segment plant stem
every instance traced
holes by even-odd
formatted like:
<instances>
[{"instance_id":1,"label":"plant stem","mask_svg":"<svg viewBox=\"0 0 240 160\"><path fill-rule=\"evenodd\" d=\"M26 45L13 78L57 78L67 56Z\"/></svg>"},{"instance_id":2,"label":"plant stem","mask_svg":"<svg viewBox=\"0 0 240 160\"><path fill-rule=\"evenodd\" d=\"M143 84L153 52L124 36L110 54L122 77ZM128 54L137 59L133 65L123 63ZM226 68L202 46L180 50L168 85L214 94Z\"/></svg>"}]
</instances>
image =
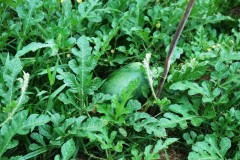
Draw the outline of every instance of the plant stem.
<instances>
[{"instance_id":1,"label":"plant stem","mask_svg":"<svg viewBox=\"0 0 240 160\"><path fill-rule=\"evenodd\" d=\"M166 160L170 160L169 157L169 156L166 149L164 149L164 153L165 153Z\"/></svg>"},{"instance_id":2,"label":"plant stem","mask_svg":"<svg viewBox=\"0 0 240 160\"><path fill-rule=\"evenodd\" d=\"M187 7L181 20L176 31L170 46L166 60L165 65L164 71L160 80L160 82L156 92L157 97L159 98L161 95L161 94L163 87L164 84L170 68L172 55L173 55L175 48L181 34L184 27L189 16L193 6L195 2L195 0L190 0Z\"/></svg>"}]
</instances>

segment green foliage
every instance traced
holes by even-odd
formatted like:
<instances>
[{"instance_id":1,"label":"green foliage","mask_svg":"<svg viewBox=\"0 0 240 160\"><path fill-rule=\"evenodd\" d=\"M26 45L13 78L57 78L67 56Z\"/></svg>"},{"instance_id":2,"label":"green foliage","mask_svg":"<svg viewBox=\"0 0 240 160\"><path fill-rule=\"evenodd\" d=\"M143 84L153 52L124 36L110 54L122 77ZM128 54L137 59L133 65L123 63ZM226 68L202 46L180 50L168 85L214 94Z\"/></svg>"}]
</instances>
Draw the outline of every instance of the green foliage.
<instances>
[{"instance_id":1,"label":"green foliage","mask_svg":"<svg viewBox=\"0 0 240 160\"><path fill-rule=\"evenodd\" d=\"M129 77L125 77L118 73L119 69L129 64L141 64L146 56L151 54L147 66L148 75L141 75L142 79L150 77L152 91L156 90L163 69L166 56L172 37L188 3L184 0L173 1L167 0L90 0L79 1L75 0L20 0L8 1L0 0L0 147L0 159L7 160L42 159L68 160L73 159L131 159L135 160L144 159L149 160L176 157L180 159L227 159L238 160L240 156L240 138L239 134L240 120L240 75L240 48L239 19L238 8L240 1L224 0L197 0L173 56L169 74L163 89L162 95L159 99L147 92L148 82L138 79L126 81L133 73L127 70ZM120 91L107 94L100 89L109 78L110 73L116 73L120 78L120 82L129 84L121 88L116 85L107 86ZM149 111L155 104L159 107L153 116ZM138 99L134 94L143 94L146 99Z\"/></svg>"},{"instance_id":2,"label":"green foliage","mask_svg":"<svg viewBox=\"0 0 240 160\"><path fill-rule=\"evenodd\" d=\"M205 135L197 135L196 132L192 131L189 132L191 133L184 133L183 136L184 140L185 139L187 144L190 145L194 144L196 141L200 141L203 140L204 136Z\"/></svg>"},{"instance_id":3,"label":"green foliage","mask_svg":"<svg viewBox=\"0 0 240 160\"><path fill-rule=\"evenodd\" d=\"M144 151L143 153L139 153L139 151L134 148L133 148L131 152L133 156L133 160L141 159L142 157L146 160L153 160L161 158L159 152L167 148L169 148L167 147L178 140L179 139L173 138L169 138L167 139L163 142L162 140L158 140L155 146L151 145L146 146Z\"/></svg>"},{"instance_id":4,"label":"green foliage","mask_svg":"<svg viewBox=\"0 0 240 160\"><path fill-rule=\"evenodd\" d=\"M131 113L140 109L141 109L141 104L136 100L128 100L131 99L133 97L133 93L139 85L138 81L132 81L128 86L128 87L122 90L121 94L117 95L114 95L111 99L111 104L106 104L100 105L97 107L97 111L100 113L102 113L106 116L101 117L105 120L111 122L116 123L120 125L125 124L125 116Z\"/></svg>"},{"instance_id":5,"label":"green foliage","mask_svg":"<svg viewBox=\"0 0 240 160\"><path fill-rule=\"evenodd\" d=\"M68 65L73 73L69 72L62 72L60 76L58 78L63 80L65 84L65 85L69 87L69 92L67 92L67 95L63 93L61 93L61 99L66 105L65 100L66 102L65 97L72 95L71 94L75 95L75 93L78 97L80 106L74 105L76 107L82 112L87 109L86 108L86 104L85 103L88 96L93 94L95 90L97 90L100 86L102 82L99 78L92 78L92 70L95 68L96 64L96 56L98 56L99 55L94 55L91 53L92 49L87 39L87 37L83 36L78 39L77 44L80 49L79 51L75 48L72 49L72 53L76 58L69 61ZM69 103L67 104L71 104L73 103Z\"/></svg>"},{"instance_id":6,"label":"green foliage","mask_svg":"<svg viewBox=\"0 0 240 160\"><path fill-rule=\"evenodd\" d=\"M41 115L33 114L28 117L28 112L25 110L20 112L15 115L14 116L9 124L6 123L2 125L0 132L1 134L0 140L0 145L2 146L0 150L0 157L2 157L3 153L7 151L6 150L16 147L18 145L19 141L12 138L17 134L23 135L27 135L30 131L31 129L32 131L35 127L43 125L49 121L51 121L50 120L49 116L45 115Z\"/></svg>"},{"instance_id":7,"label":"green foliage","mask_svg":"<svg viewBox=\"0 0 240 160\"><path fill-rule=\"evenodd\" d=\"M75 145L73 139L68 140L66 143L64 143L61 148L61 153L63 158L61 159L66 160L67 160L71 158L75 151L76 150Z\"/></svg>"},{"instance_id":8,"label":"green foliage","mask_svg":"<svg viewBox=\"0 0 240 160\"><path fill-rule=\"evenodd\" d=\"M179 123L179 125L182 129L186 129L188 127L187 124L188 124L187 121L190 121L191 124L197 127L198 126L202 123L203 119L198 115L196 113L192 107L193 106L185 106L174 104L176 105L170 105L168 110L172 112L168 112L163 115L165 117L160 119L161 126L165 127L166 128L175 128Z\"/></svg>"},{"instance_id":9,"label":"green foliage","mask_svg":"<svg viewBox=\"0 0 240 160\"><path fill-rule=\"evenodd\" d=\"M200 87L197 83L186 81L182 81L174 83L170 87L170 89L175 90L185 90L189 89L188 93L190 96L199 94L202 95L202 101L205 103L214 101L214 99L218 97L221 92L222 91L218 88L214 88L216 89L212 90L212 86L213 87L211 82L207 82L207 81L202 82L201 86Z\"/></svg>"},{"instance_id":10,"label":"green foliage","mask_svg":"<svg viewBox=\"0 0 240 160\"><path fill-rule=\"evenodd\" d=\"M136 112L138 113L134 113L130 118L129 116L129 121L127 123L128 125L133 126L134 129L138 132L142 131L144 128L148 134L153 134L157 137L166 137L166 131L164 127L162 125L159 120L153 117L146 113Z\"/></svg>"},{"instance_id":11,"label":"green foliage","mask_svg":"<svg viewBox=\"0 0 240 160\"><path fill-rule=\"evenodd\" d=\"M231 141L230 139L225 137L220 139L218 143L218 141L216 137L212 135L207 135L204 140L205 141L195 143L192 148L192 149L194 151L190 152L188 159L190 160L197 159L219 159L224 160L227 152L231 146Z\"/></svg>"},{"instance_id":12,"label":"green foliage","mask_svg":"<svg viewBox=\"0 0 240 160\"><path fill-rule=\"evenodd\" d=\"M5 65L1 67L1 81L2 83L0 85L0 94L1 100L0 107L7 107L5 108L11 107L11 104L15 102L12 102L17 99L17 95L18 96L16 92L20 89L21 86L18 85L16 81L17 81L18 75L22 70L22 67L20 59L16 58L15 58L11 60L10 59L8 55L7 58L5 62Z\"/></svg>"}]
</instances>

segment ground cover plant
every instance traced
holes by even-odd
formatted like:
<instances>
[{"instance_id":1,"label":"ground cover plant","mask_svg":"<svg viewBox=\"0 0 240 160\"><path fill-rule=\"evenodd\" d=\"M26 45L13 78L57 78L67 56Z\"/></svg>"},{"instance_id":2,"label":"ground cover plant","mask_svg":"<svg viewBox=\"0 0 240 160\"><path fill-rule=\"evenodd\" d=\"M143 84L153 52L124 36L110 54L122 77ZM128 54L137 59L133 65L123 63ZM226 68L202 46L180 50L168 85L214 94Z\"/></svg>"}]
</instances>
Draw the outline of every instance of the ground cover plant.
<instances>
[{"instance_id":1,"label":"ground cover plant","mask_svg":"<svg viewBox=\"0 0 240 160\"><path fill-rule=\"evenodd\" d=\"M75 159L142 160L166 159L213 160L240 160L240 36L240 0L197 0L181 36L179 42L172 58L171 67L160 98L156 97L154 92L158 86L171 40L188 2L184 0L63 0L16 0L10 1L0 0L0 133L0 160L46 159L63 160ZM150 111L153 107L157 108L154 112Z\"/></svg>"}]
</instances>

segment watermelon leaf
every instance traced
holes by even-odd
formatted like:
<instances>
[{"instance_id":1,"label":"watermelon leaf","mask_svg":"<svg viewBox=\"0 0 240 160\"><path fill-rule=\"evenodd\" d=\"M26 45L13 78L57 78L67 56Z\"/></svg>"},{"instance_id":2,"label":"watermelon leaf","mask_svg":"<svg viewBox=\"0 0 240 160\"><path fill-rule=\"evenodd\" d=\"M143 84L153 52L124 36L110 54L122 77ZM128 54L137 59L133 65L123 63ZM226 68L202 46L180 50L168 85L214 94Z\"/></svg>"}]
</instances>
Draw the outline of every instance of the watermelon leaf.
<instances>
[{"instance_id":1,"label":"watermelon leaf","mask_svg":"<svg viewBox=\"0 0 240 160\"><path fill-rule=\"evenodd\" d=\"M211 159L216 159L223 160L225 159L225 155L230 148L231 146L231 141L230 139L226 137L220 138L218 139L216 136L212 135L207 135L204 140L205 141L198 142L193 145L192 148L193 151L189 153L188 159L191 160Z\"/></svg>"},{"instance_id":2,"label":"watermelon leaf","mask_svg":"<svg viewBox=\"0 0 240 160\"><path fill-rule=\"evenodd\" d=\"M61 152L63 159L64 160L69 160L73 155L76 149L76 147L73 139L69 139L66 143L63 144L61 148Z\"/></svg>"},{"instance_id":3,"label":"watermelon leaf","mask_svg":"<svg viewBox=\"0 0 240 160\"><path fill-rule=\"evenodd\" d=\"M162 125L162 127L169 128L173 128L177 126L179 124L182 129L186 129L188 127L187 123L189 123L186 121L190 121L192 125L197 126L198 126L203 122L203 118L202 118L198 115L194 111L191 106L184 106L175 104L169 106L169 110L172 112L168 112L164 114L164 118L160 118L160 122Z\"/></svg>"},{"instance_id":4,"label":"watermelon leaf","mask_svg":"<svg viewBox=\"0 0 240 160\"><path fill-rule=\"evenodd\" d=\"M144 128L148 134L152 134L157 137L166 137L166 131L165 129L158 119L155 118L146 113L142 112L137 112L127 117L126 125L127 123L129 126L133 126L134 130L138 132L142 131Z\"/></svg>"}]
</instances>

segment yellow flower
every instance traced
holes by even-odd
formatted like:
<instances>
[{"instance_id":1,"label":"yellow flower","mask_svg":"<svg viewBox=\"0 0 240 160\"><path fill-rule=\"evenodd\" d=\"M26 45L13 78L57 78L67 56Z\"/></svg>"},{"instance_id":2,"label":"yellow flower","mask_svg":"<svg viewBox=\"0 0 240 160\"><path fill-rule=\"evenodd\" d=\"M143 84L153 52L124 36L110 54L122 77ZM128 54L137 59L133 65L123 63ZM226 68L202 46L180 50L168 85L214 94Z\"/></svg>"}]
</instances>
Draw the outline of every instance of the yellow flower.
<instances>
[{"instance_id":1,"label":"yellow flower","mask_svg":"<svg viewBox=\"0 0 240 160\"><path fill-rule=\"evenodd\" d=\"M63 1L65 0L60 0L61 3L65 2Z\"/></svg>"},{"instance_id":2,"label":"yellow flower","mask_svg":"<svg viewBox=\"0 0 240 160\"><path fill-rule=\"evenodd\" d=\"M81 3L83 1L81 0L77 0L78 3Z\"/></svg>"},{"instance_id":3,"label":"yellow flower","mask_svg":"<svg viewBox=\"0 0 240 160\"><path fill-rule=\"evenodd\" d=\"M160 28L161 25L159 20L158 23L157 22L156 27L157 29Z\"/></svg>"},{"instance_id":4,"label":"yellow flower","mask_svg":"<svg viewBox=\"0 0 240 160\"><path fill-rule=\"evenodd\" d=\"M208 53L209 52L213 50L211 48L207 48Z\"/></svg>"}]
</instances>

